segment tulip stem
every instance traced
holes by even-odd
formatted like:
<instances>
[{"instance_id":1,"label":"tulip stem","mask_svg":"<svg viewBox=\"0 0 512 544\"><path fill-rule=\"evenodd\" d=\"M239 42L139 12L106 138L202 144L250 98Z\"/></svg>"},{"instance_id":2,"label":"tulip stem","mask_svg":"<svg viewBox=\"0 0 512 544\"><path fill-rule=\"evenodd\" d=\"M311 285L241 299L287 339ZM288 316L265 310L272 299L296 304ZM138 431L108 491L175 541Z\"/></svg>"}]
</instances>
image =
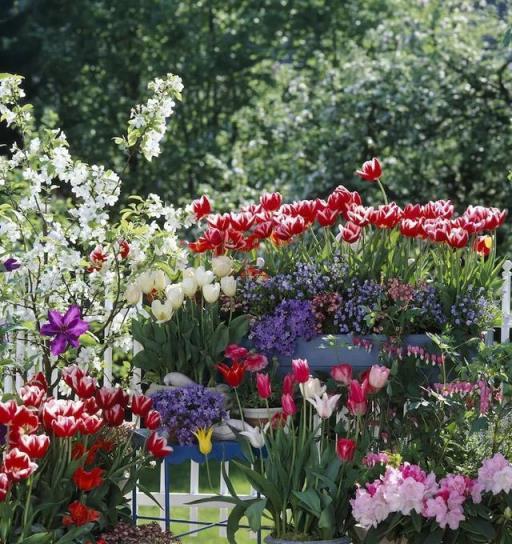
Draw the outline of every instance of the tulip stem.
<instances>
[{"instance_id":1,"label":"tulip stem","mask_svg":"<svg viewBox=\"0 0 512 544\"><path fill-rule=\"evenodd\" d=\"M209 486L211 490L213 490L213 486L210 473L209 464L208 455L204 455L208 481Z\"/></svg>"},{"instance_id":2,"label":"tulip stem","mask_svg":"<svg viewBox=\"0 0 512 544\"><path fill-rule=\"evenodd\" d=\"M377 182L383 196L384 202L386 206L388 203L388 199L386 193L382 184L379 178L377 181Z\"/></svg>"}]
</instances>

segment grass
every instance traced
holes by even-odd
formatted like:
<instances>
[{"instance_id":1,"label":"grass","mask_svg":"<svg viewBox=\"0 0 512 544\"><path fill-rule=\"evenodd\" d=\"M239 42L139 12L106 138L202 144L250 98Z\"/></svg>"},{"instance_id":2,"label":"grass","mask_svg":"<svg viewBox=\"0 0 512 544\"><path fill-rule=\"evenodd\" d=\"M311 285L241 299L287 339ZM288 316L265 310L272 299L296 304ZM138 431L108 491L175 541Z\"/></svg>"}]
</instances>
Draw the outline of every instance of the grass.
<instances>
[{"instance_id":1,"label":"grass","mask_svg":"<svg viewBox=\"0 0 512 544\"><path fill-rule=\"evenodd\" d=\"M171 466L171 491L181 493L189 493L190 471L190 464L186 464ZM208 482L208 478L205 464L200 466L199 479L199 489L201 493L214 494L219 490L218 483L220 479L220 463L210 461L209 465L212 482L218 487L211 487ZM220 536L218 526L198 533L194 536L190 535L182 538L183 544L197 544L228 543L227 538ZM230 478L237 492L241 494L246 494L250 493L250 487L243 475L231 463L230 468ZM141 481L149 490L154 492L159 490L160 467L143 474ZM197 509L197 521L212 522L218 522L220 513L217 508L208 508L202 507ZM173 507L171 498L171 517L177 519L190 520L190 507ZM255 544L256 540L247 529L241 529L237 534L237 544ZM173 523L170 528L174 534L180 534L194 528L187 523ZM139 508L139 514L147 516L160 516L159 508L155 506ZM142 519L140 523L146 522Z\"/></svg>"}]
</instances>

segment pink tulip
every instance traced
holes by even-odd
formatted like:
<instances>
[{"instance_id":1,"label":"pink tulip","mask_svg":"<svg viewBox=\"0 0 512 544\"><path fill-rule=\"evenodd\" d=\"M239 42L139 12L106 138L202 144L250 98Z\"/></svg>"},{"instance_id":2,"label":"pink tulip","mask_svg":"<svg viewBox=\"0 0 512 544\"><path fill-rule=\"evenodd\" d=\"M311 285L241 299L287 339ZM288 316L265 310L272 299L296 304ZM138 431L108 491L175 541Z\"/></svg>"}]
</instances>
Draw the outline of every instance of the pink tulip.
<instances>
[{"instance_id":1,"label":"pink tulip","mask_svg":"<svg viewBox=\"0 0 512 544\"><path fill-rule=\"evenodd\" d=\"M293 416L297 411L297 407L293 398L290 394L283 394L281 400L282 404L283 412L286 416Z\"/></svg>"},{"instance_id":2,"label":"pink tulip","mask_svg":"<svg viewBox=\"0 0 512 544\"><path fill-rule=\"evenodd\" d=\"M377 365L373 365L370 370L368 377L369 384L373 389L378 390L382 389L387 383L390 371L391 370L383 366Z\"/></svg>"},{"instance_id":3,"label":"pink tulip","mask_svg":"<svg viewBox=\"0 0 512 544\"><path fill-rule=\"evenodd\" d=\"M348 364L340 364L331 368L331 375L334 380L347 386L351 383L352 379L352 366Z\"/></svg>"},{"instance_id":4,"label":"pink tulip","mask_svg":"<svg viewBox=\"0 0 512 544\"><path fill-rule=\"evenodd\" d=\"M256 383L258 394L261 399L267 399L272 395L271 387L271 383L270 378L268 374L257 373L256 378Z\"/></svg>"}]
</instances>

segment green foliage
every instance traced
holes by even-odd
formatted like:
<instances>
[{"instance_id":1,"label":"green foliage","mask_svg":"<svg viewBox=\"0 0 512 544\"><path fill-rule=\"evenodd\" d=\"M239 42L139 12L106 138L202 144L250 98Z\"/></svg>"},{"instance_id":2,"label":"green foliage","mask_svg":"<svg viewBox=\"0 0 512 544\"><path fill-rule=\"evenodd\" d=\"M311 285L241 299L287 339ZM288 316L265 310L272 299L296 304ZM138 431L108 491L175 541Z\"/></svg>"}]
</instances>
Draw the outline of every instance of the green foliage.
<instances>
[{"instance_id":1,"label":"green foliage","mask_svg":"<svg viewBox=\"0 0 512 544\"><path fill-rule=\"evenodd\" d=\"M281 188L294 198L324 191L354 178L353 172L362 160L377 155L384 159L385 181L391 196L399 202L436 197L509 207L512 201L506 175L510 165L508 151L512 142L510 52L507 43L506 5L465 0L435 0L423 2L373 0L334 2L327 0L284 0L277 5L273 0L213 0L197 2L158 0L95 0L22 2L19 6L11 0L13 14L2 22L5 38L0 46L4 62L26 77L35 99L37 113L44 116L50 108L57 112L75 150L86 159L120 166L111 138L123 131L130 106L140 97L148 80L169 70L182 75L187 91L158 164L145 164L131 158L126 168L127 192L158 192L183 202L205 190L216 196L219 209L238 202L262 188Z\"/></svg>"}]
</instances>

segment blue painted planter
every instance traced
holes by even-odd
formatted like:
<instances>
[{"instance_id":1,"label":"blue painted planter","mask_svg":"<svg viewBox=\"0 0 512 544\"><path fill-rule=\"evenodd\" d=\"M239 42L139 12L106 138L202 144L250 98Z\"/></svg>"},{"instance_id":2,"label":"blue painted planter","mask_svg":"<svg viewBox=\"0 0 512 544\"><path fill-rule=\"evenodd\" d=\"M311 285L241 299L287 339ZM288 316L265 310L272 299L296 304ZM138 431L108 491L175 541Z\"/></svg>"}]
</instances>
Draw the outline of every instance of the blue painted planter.
<instances>
[{"instance_id":1,"label":"blue painted planter","mask_svg":"<svg viewBox=\"0 0 512 544\"><path fill-rule=\"evenodd\" d=\"M354 373L362 372L378 362L380 348L387 341L387 337L383 335L374 335L361 338L372 343L372 347L370 351L353 344L352 335L329 335L325 336L318 336L309 341L299 338L292 356L278 356L280 374L284 375L291 370L291 360L299 358L308 360L310 367L314 372L329 373L332 366L343 363L352 365Z\"/></svg>"},{"instance_id":2,"label":"blue painted planter","mask_svg":"<svg viewBox=\"0 0 512 544\"><path fill-rule=\"evenodd\" d=\"M317 541L307 541L301 540L300 542L303 544L350 544L350 540L345 537L341 537L333 539ZM296 541L286 539L276 538L268 535L265 539L266 544L296 544L300 541Z\"/></svg>"}]
</instances>

